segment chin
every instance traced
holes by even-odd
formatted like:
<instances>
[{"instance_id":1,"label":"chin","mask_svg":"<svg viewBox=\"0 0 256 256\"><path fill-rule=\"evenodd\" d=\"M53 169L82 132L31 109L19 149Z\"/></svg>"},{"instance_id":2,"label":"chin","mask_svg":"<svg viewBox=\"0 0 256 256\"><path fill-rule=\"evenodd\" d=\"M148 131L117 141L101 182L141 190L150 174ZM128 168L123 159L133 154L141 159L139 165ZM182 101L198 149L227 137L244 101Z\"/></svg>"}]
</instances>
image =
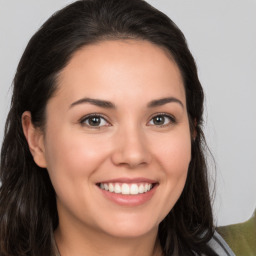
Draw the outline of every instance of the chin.
<instances>
[{"instance_id":1,"label":"chin","mask_svg":"<svg viewBox=\"0 0 256 256\"><path fill-rule=\"evenodd\" d=\"M128 219L125 219L121 221L115 220L114 223L108 223L104 228L105 233L106 233L112 236L122 238L136 238L144 236L152 232L156 232L157 234L158 228L159 223L152 223L152 220L150 221L142 220L135 220L132 218Z\"/></svg>"}]
</instances>

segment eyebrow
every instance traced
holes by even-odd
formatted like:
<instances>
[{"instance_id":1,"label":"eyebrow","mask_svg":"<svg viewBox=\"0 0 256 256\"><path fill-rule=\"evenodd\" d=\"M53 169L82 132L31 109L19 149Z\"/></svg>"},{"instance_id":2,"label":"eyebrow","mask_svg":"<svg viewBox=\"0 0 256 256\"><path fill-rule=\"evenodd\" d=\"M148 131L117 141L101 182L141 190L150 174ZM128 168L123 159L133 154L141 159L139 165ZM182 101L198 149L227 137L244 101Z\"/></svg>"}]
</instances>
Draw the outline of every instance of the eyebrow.
<instances>
[{"instance_id":1,"label":"eyebrow","mask_svg":"<svg viewBox=\"0 0 256 256\"><path fill-rule=\"evenodd\" d=\"M70 108L77 105L86 103L90 103L90 104L104 108L112 108L110 109L116 108L114 104L112 102L104 100L88 98L83 98L81 99L80 99L74 102L70 105Z\"/></svg>"},{"instance_id":2,"label":"eyebrow","mask_svg":"<svg viewBox=\"0 0 256 256\"><path fill-rule=\"evenodd\" d=\"M173 103L171 102L177 103L180 105L181 105L182 108L184 108L183 102L178 99L174 97L166 97L168 98L163 98L151 101L152 102L149 102L147 106L151 108L151 107L155 107L164 105L168 103Z\"/></svg>"},{"instance_id":3,"label":"eyebrow","mask_svg":"<svg viewBox=\"0 0 256 256\"><path fill-rule=\"evenodd\" d=\"M112 109L116 108L115 104L109 101L97 99L89 98L83 98L74 102L70 105L70 109L71 108L77 105L87 103L100 107L105 108ZM182 102L178 99L173 97L166 97L168 98L163 98L154 100L148 103L147 106L148 107L150 108L164 105L168 103L173 103L171 102L178 103L183 109L184 107L184 106Z\"/></svg>"}]
</instances>

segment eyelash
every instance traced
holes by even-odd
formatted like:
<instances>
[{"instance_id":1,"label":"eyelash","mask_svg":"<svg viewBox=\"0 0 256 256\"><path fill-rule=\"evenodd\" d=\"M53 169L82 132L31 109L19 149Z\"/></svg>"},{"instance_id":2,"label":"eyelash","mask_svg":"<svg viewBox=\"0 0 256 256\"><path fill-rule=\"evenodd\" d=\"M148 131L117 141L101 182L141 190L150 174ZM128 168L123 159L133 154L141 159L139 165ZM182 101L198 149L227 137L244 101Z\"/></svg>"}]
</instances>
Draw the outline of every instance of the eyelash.
<instances>
[{"instance_id":1,"label":"eyelash","mask_svg":"<svg viewBox=\"0 0 256 256\"><path fill-rule=\"evenodd\" d=\"M86 126L92 129L99 129L105 126L110 126L111 126L110 122L108 122L106 117L104 115L96 113L92 114L91 114L84 116L86 117L81 118L79 122L80 122L81 125ZM154 120L153 119L157 117L161 117L168 118L169 120L169 121L166 125L165 123L160 125L152 124L148 124L148 126L155 126L159 128L166 127L173 124L177 123L175 117L169 114L165 113L157 113L151 117L149 122L147 123L149 123ZM94 118L92 117L100 118L102 123L102 121L103 119L106 123L106 125L105 124L100 126L94 126L87 123L90 119L90 118Z\"/></svg>"},{"instance_id":2,"label":"eyelash","mask_svg":"<svg viewBox=\"0 0 256 256\"><path fill-rule=\"evenodd\" d=\"M155 114L151 117L150 122L154 120L153 119L157 117L162 117L170 119L168 120L170 121L166 124L159 125L151 124L159 128L167 127L176 123L177 123L176 118L172 115L165 113L157 113Z\"/></svg>"},{"instance_id":3,"label":"eyelash","mask_svg":"<svg viewBox=\"0 0 256 256\"><path fill-rule=\"evenodd\" d=\"M101 114L96 113L94 114L90 114L83 117L80 121L81 125L86 126L92 129L99 129L104 126L111 126L111 125L107 120L105 116ZM93 118L93 117L100 118L102 123L102 119L103 120L107 123L107 125L99 126L95 126L85 123L91 119L89 118Z\"/></svg>"}]
</instances>

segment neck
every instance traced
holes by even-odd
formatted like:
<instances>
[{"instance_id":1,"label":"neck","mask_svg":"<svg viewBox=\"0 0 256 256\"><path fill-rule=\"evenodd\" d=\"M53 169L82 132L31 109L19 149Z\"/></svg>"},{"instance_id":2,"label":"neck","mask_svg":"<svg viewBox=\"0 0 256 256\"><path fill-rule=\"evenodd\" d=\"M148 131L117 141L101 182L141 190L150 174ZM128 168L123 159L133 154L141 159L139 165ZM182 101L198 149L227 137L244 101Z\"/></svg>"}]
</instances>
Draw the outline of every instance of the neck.
<instances>
[{"instance_id":1,"label":"neck","mask_svg":"<svg viewBox=\"0 0 256 256\"><path fill-rule=\"evenodd\" d=\"M68 231L63 230L59 226L55 232L55 238L58 249L61 256L79 256L83 255L98 256L102 255L107 256L142 256L162 256L161 247L159 242L157 238L157 229L149 233L139 237L120 237L116 237L106 234L93 231L88 232L88 230L85 232L81 232L81 230L76 229L75 232L71 229Z\"/></svg>"}]
</instances>

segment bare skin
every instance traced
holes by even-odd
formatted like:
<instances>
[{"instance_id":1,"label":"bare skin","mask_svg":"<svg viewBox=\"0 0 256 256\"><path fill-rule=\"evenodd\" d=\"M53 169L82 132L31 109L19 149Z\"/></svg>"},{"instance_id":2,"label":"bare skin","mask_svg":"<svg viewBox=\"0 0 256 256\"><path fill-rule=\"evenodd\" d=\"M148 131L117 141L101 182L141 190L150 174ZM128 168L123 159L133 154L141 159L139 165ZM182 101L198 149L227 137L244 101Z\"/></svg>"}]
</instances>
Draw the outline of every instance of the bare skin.
<instances>
[{"instance_id":1,"label":"bare skin","mask_svg":"<svg viewBox=\"0 0 256 256\"><path fill-rule=\"evenodd\" d=\"M33 127L29 111L23 114L23 129L35 161L38 165L47 169L56 192L57 205L59 217L59 225L54 234L61 256L79 256L83 255L98 256L161 256L161 250L157 236L159 224L165 217L177 201L184 187L191 155L191 137L187 112L184 87L179 69L165 50L146 41L124 40L118 41L106 41L85 47L77 52L66 67L60 73L57 92L48 102L46 111L47 115L46 127L43 132ZM125 186L136 194L123 195ZM122 189L121 193L116 191L119 184ZM140 186L146 190L138 193ZM110 191L112 184L115 191Z\"/></svg>"}]
</instances>

